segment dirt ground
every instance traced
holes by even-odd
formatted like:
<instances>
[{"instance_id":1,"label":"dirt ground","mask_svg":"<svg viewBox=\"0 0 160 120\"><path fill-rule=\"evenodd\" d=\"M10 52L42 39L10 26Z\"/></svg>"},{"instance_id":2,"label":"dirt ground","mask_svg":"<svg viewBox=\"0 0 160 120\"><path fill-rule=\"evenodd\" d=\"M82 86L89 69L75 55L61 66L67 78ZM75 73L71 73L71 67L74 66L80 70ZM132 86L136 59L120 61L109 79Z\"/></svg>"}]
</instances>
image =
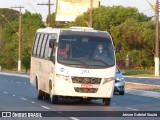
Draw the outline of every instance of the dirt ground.
<instances>
[{"instance_id":1,"label":"dirt ground","mask_svg":"<svg viewBox=\"0 0 160 120\"><path fill-rule=\"evenodd\" d=\"M160 92L160 86L158 85L150 85L144 84L134 83L130 83L126 82L125 85L126 88L129 88L142 90L153 91Z\"/></svg>"}]
</instances>

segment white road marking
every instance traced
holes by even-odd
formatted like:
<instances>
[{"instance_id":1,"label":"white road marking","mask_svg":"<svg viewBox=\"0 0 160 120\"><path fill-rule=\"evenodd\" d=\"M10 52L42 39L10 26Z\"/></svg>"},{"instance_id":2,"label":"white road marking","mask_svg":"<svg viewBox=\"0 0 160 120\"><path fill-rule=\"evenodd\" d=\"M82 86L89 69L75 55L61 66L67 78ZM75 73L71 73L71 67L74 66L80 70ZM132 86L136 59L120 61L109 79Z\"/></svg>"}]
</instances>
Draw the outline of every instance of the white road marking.
<instances>
[{"instance_id":1,"label":"white road marking","mask_svg":"<svg viewBox=\"0 0 160 120\"><path fill-rule=\"evenodd\" d=\"M15 83L20 84L22 82L17 82Z\"/></svg>"},{"instance_id":2,"label":"white road marking","mask_svg":"<svg viewBox=\"0 0 160 120\"><path fill-rule=\"evenodd\" d=\"M28 100L24 98L19 98L22 100L26 100L24 101Z\"/></svg>"},{"instance_id":3,"label":"white road marking","mask_svg":"<svg viewBox=\"0 0 160 120\"><path fill-rule=\"evenodd\" d=\"M126 108L128 109L137 111L135 110L139 110L134 108L128 107Z\"/></svg>"},{"instance_id":4,"label":"white road marking","mask_svg":"<svg viewBox=\"0 0 160 120\"><path fill-rule=\"evenodd\" d=\"M73 117L69 117L70 119L75 120L80 120L77 118Z\"/></svg>"},{"instance_id":5,"label":"white road marking","mask_svg":"<svg viewBox=\"0 0 160 120\"><path fill-rule=\"evenodd\" d=\"M30 102L34 104L36 102Z\"/></svg>"},{"instance_id":6,"label":"white road marking","mask_svg":"<svg viewBox=\"0 0 160 120\"><path fill-rule=\"evenodd\" d=\"M7 92L2 92L5 94L10 94Z\"/></svg>"},{"instance_id":7,"label":"white road marking","mask_svg":"<svg viewBox=\"0 0 160 120\"><path fill-rule=\"evenodd\" d=\"M26 85L26 83L23 84Z\"/></svg>"},{"instance_id":8,"label":"white road marking","mask_svg":"<svg viewBox=\"0 0 160 120\"><path fill-rule=\"evenodd\" d=\"M46 109L50 109L50 108L45 106L41 106L41 107Z\"/></svg>"},{"instance_id":9,"label":"white road marking","mask_svg":"<svg viewBox=\"0 0 160 120\"><path fill-rule=\"evenodd\" d=\"M148 83L150 81L145 81Z\"/></svg>"},{"instance_id":10,"label":"white road marking","mask_svg":"<svg viewBox=\"0 0 160 120\"><path fill-rule=\"evenodd\" d=\"M17 95L13 95L11 96L15 96Z\"/></svg>"}]
</instances>

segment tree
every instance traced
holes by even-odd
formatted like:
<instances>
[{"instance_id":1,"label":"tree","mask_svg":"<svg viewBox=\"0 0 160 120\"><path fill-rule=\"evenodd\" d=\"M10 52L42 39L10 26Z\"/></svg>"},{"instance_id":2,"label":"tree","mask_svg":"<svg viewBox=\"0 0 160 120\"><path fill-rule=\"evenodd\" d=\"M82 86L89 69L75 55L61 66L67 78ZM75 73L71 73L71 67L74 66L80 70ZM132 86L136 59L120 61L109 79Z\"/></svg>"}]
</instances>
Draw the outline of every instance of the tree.
<instances>
[{"instance_id":1,"label":"tree","mask_svg":"<svg viewBox=\"0 0 160 120\"><path fill-rule=\"evenodd\" d=\"M57 14L53 13L51 15L51 27L56 28L61 28L66 27L66 26L65 22L60 22L56 21L56 15ZM49 24L49 16L47 16L46 23Z\"/></svg>"},{"instance_id":2,"label":"tree","mask_svg":"<svg viewBox=\"0 0 160 120\"><path fill-rule=\"evenodd\" d=\"M0 8L0 14L5 16L6 17L8 21L12 22L12 21L16 20L19 13L18 11L11 9L4 8ZM4 19L1 15L0 18L1 18L0 21L0 25L6 26L4 25L9 23L5 20L5 17Z\"/></svg>"},{"instance_id":3,"label":"tree","mask_svg":"<svg viewBox=\"0 0 160 120\"><path fill-rule=\"evenodd\" d=\"M133 64L134 62L134 66L142 66L142 63L144 67L144 63L147 60L150 64L148 65L152 65L153 61L153 58L152 60L149 58L154 56L154 25L152 20L148 21L140 22L132 18L125 21L125 22L118 26L113 27L111 30L112 35L114 39L116 42L120 40L124 44L122 48L124 52L124 54L130 54L130 55L132 59ZM118 53L118 59L122 59L122 56ZM136 54L131 54L135 52L136 49ZM128 48L125 47L128 46ZM123 58L124 60L125 58L125 57ZM141 61L142 61L144 62L140 62ZM145 53L145 57L144 55ZM135 64L136 63L138 64Z\"/></svg>"},{"instance_id":4,"label":"tree","mask_svg":"<svg viewBox=\"0 0 160 120\"><path fill-rule=\"evenodd\" d=\"M24 15L23 13L22 20L22 65L25 67L26 71L27 73L27 71L30 67L30 63L31 51L34 38L35 34L37 29L44 27L44 26L41 15L39 14L32 14L28 11L26 11Z\"/></svg>"},{"instance_id":5,"label":"tree","mask_svg":"<svg viewBox=\"0 0 160 120\"><path fill-rule=\"evenodd\" d=\"M116 54L117 58L117 63L120 63L124 65L125 59L126 59L126 55L128 55L132 58L131 61L132 67L142 66L143 65L144 67L145 63L144 60L149 61L151 66L153 62L154 50L154 24L150 17L148 17L145 15L141 13L139 13L137 8L129 7L116 6L110 7L101 6L98 8L93 9L93 28L96 29L104 31L108 31L112 36L115 44L120 41L122 45L122 50L118 53ZM88 11L84 13L84 14L77 17L76 20L68 24L68 26L84 26L88 27L89 25L90 17L89 19L90 13L89 9ZM147 55L140 56L145 53ZM135 50L137 54L133 54L135 53ZM142 60L144 62L139 62ZM143 52L140 51L145 51Z\"/></svg>"},{"instance_id":6,"label":"tree","mask_svg":"<svg viewBox=\"0 0 160 120\"><path fill-rule=\"evenodd\" d=\"M127 19L132 18L133 18L139 21L149 21L147 20L151 18L149 18L143 14L139 13L137 8L129 7L115 6L111 7L100 6L100 7L93 9L93 26L95 29L102 30L107 30L109 32L112 27L117 26L126 21ZM75 25L78 26L84 26L88 27L89 26L90 16L90 12L88 9L88 11L84 13L84 14L77 17L74 22L72 22L68 25L71 26Z\"/></svg>"},{"instance_id":7,"label":"tree","mask_svg":"<svg viewBox=\"0 0 160 120\"><path fill-rule=\"evenodd\" d=\"M39 14L32 14L28 11L26 11L22 16L22 65L25 67L26 71L29 69L30 64L31 50L35 34L37 29L44 26L41 15ZM2 52L1 57L2 55L1 63L2 61L3 67L4 67L8 69L16 68L17 67L18 51L18 37L11 27L8 25L7 25L4 30L3 35L3 39ZM11 22L12 25L17 32L18 30L18 19L16 20Z\"/></svg>"}]
</instances>

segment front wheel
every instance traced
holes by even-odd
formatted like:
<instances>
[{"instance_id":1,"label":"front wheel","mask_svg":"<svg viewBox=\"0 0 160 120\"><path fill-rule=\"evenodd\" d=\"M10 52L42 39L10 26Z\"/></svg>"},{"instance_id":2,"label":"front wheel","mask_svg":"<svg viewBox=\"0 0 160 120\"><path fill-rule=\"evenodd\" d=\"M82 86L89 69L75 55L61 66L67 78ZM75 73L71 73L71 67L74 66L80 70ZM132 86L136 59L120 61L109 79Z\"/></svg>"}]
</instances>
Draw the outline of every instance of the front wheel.
<instances>
[{"instance_id":1,"label":"front wheel","mask_svg":"<svg viewBox=\"0 0 160 120\"><path fill-rule=\"evenodd\" d=\"M58 96L54 95L50 95L50 102L53 104L57 104L58 102Z\"/></svg>"},{"instance_id":2,"label":"front wheel","mask_svg":"<svg viewBox=\"0 0 160 120\"><path fill-rule=\"evenodd\" d=\"M120 91L119 93L120 95L124 95L124 91Z\"/></svg>"},{"instance_id":3,"label":"front wheel","mask_svg":"<svg viewBox=\"0 0 160 120\"><path fill-rule=\"evenodd\" d=\"M111 98L103 98L103 104L109 106L110 104Z\"/></svg>"}]
</instances>

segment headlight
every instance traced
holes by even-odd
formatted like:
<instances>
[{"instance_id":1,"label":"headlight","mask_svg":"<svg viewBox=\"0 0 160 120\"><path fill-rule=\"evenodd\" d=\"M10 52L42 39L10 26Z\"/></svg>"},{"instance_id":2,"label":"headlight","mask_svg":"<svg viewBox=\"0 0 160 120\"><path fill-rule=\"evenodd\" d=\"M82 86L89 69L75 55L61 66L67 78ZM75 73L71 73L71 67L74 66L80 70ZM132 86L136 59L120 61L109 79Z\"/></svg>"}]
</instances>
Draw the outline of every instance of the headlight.
<instances>
[{"instance_id":1,"label":"headlight","mask_svg":"<svg viewBox=\"0 0 160 120\"><path fill-rule=\"evenodd\" d=\"M69 82L70 82L69 77L67 76L62 75L58 74L55 75L60 78Z\"/></svg>"},{"instance_id":2,"label":"headlight","mask_svg":"<svg viewBox=\"0 0 160 120\"><path fill-rule=\"evenodd\" d=\"M123 77L119 78L116 78L116 81L120 81L124 79Z\"/></svg>"},{"instance_id":3,"label":"headlight","mask_svg":"<svg viewBox=\"0 0 160 120\"><path fill-rule=\"evenodd\" d=\"M109 78L104 78L103 83L104 84L111 81L112 81L116 79L113 77Z\"/></svg>"}]
</instances>

